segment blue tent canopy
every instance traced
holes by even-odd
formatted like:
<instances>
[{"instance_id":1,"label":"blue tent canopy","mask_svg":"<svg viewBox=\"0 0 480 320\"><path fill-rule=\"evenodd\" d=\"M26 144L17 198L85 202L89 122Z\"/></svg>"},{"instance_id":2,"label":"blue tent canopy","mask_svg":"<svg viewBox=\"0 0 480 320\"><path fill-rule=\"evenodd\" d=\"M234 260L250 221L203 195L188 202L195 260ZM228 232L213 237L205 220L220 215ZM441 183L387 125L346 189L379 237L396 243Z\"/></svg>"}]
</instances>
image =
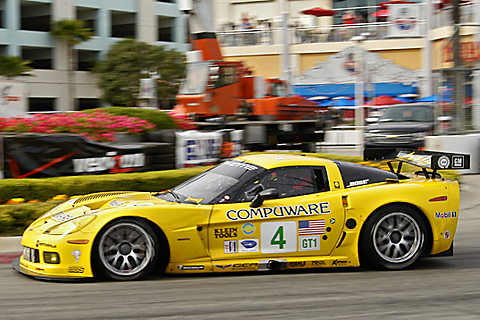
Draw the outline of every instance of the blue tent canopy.
<instances>
[{"instance_id":1,"label":"blue tent canopy","mask_svg":"<svg viewBox=\"0 0 480 320\"><path fill-rule=\"evenodd\" d=\"M442 97L436 94L429 96L415 100L415 102L437 102L441 101L448 102L452 102L454 101L450 98L443 96L445 97Z\"/></svg>"},{"instance_id":2,"label":"blue tent canopy","mask_svg":"<svg viewBox=\"0 0 480 320\"><path fill-rule=\"evenodd\" d=\"M294 94L303 96L307 98L318 96L327 96L332 98L335 97L344 96L355 97L355 83L347 83L345 84L321 84L299 85L294 85L293 88ZM410 85L406 85L399 83L373 83L374 91L365 91L364 96L371 96L373 95L378 96L382 95L397 96L402 94L417 93L417 87Z\"/></svg>"}]
</instances>

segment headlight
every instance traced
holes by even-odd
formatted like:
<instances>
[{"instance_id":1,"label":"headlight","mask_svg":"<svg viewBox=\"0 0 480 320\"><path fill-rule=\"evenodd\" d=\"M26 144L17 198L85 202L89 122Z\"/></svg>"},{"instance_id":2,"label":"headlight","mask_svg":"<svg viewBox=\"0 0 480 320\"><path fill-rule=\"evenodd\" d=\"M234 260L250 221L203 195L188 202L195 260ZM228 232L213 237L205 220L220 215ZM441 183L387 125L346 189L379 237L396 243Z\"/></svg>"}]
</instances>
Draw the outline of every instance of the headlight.
<instances>
[{"instance_id":1,"label":"headlight","mask_svg":"<svg viewBox=\"0 0 480 320\"><path fill-rule=\"evenodd\" d=\"M45 233L52 235L64 235L73 233L79 231L90 223L97 217L93 215L87 215L85 216L81 216L72 220L66 221L68 222L61 223L51 228L46 230Z\"/></svg>"},{"instance_id":2,"label":"headlight","mask_svg":"<svg viewBox=\"0 0 480 320\"><path fill-rule=\"evenodd\" d=\"M45 263L50 264L59 264L60 262L60 258L58 254L59 253L53 252L45 252L44 251L43 256Z\"/></svg>"}]
</instances>

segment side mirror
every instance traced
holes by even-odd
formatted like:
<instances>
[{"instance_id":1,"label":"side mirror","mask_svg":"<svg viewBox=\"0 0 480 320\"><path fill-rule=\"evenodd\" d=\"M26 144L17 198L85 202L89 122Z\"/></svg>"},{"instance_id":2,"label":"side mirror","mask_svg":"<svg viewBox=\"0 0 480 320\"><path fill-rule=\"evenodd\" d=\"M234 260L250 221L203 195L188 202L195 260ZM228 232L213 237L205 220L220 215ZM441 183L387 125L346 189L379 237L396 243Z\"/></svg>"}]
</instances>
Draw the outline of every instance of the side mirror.
<instances>
[{"instance_id":1,"label":"side mirror","mask_svg":"<svg viewBox=\"0 0 480 320\"><path fill-rule=\"evenodd\" d=\"M260 207L263 203L264 200L273 199L275 199L279 197L279 193L277 189L273 188L269 188L269 189L264 190L257 194L250 204L250 207L255 208Z\"/></svg>"}]
</instances>

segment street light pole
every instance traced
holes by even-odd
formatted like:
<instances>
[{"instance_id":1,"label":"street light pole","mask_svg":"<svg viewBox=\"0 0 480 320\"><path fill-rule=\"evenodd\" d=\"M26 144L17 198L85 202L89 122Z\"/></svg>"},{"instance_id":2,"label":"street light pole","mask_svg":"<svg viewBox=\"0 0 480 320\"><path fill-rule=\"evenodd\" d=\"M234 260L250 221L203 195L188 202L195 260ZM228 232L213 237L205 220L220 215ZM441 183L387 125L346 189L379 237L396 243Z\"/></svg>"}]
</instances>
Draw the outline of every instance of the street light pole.
<instances>
[{"instance_id":1,"label":"street light pole","mask_svg":"<svg viewBox=\"0 0 480 320\"><path fill-rule=\"evenodd\" d=\"M361 49L361 43L367 39L370 34L367 32L361 34L357 36L352 37L350 40L355 43L354 52L356 80L355 83L355 124L356 130L360 137L359 140L359 146L361 151L363 152L364 146L364 137L363 133L364 121L364 76L364 64L363 53Z\"/></svg>"}]
</instances>

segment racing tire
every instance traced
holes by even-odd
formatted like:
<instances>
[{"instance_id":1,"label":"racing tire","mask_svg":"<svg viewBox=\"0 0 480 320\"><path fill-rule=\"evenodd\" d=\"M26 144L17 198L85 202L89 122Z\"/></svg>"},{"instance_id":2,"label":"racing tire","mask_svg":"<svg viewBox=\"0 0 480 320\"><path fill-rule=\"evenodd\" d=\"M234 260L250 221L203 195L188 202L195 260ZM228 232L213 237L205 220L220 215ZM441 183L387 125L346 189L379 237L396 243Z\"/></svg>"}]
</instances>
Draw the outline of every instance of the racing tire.
<instances>
[{"instance_id":1,"label":"racing tire","mask_svg":"<svg viewBox=\"0 0 480 320\"><path fill-rule=\"evenodd\" d=\"M376 269L387 270L401 270L411 267L425 252L429 242L429 235L425 222L418 211L410 207L399 204L392 206L388 206L380 209L373 213L366 222L360 237L360 247L361 259Z\"/></svg>"},{"instance_id":2,"label":"racing tire","mask_svg":"<svg viewBox=\"0 0 480 320\"><path fill-rule=\"evenodd\" d=\"M160 254L160 244L158 238L152 228L144 220L125 218L124 219L116 220L106 225L97 236L93 247L92 258L94 273L107 278L115 280L136 280L142 278L151 272L153 267L157 264Z\"/></svg>"}]
</instances>

